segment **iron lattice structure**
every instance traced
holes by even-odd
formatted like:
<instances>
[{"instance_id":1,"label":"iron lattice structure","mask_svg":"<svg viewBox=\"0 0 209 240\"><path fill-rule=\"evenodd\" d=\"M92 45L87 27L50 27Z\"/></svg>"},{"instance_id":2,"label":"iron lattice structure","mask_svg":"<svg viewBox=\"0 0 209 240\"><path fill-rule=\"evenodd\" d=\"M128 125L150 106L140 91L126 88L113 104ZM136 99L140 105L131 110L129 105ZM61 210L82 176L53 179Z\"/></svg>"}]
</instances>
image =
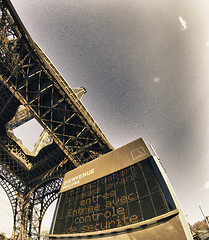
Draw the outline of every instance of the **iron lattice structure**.
<instances>
[{"instance_id":1,"label":"iron lattice structure","mask_svg":"<svg viewBox=\"0 0 209 240\"><path fill-rule=\"evenodd\" d=\"M33 41L18 16L10 1L8 0L0 0L0 124L0 183L7 194L11 203L14 217L14 223L12 239L40 239L40 234L41 224L44 214L49 206L58 196L62 181L62 178L65 173L110 151L113 149L109 142L80 101L80 96L84 93L84 88L73 90L68 85L50 61L41 50ZM42 126L44 130L40 137L36 142L33 153L27 152L24 148L20 141L16 139L13 133L13 129L29 120L34 117Z\"/></svg>"}]
</instances>

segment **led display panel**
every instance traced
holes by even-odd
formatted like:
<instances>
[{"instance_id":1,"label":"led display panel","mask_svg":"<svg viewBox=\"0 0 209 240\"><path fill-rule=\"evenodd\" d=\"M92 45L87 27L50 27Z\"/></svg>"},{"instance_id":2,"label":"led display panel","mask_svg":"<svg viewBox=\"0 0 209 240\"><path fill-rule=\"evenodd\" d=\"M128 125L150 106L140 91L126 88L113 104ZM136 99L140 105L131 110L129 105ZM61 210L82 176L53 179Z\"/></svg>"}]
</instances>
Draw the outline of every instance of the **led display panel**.
<instances>
[{"instance_id":1,"label":"led display panel","mask_svg":"<svg viewBox=\"0 0 209 240\"><path fill-rule=\"evenodd\" d=\"M123 169L91 182L70 190L63 192L61 196L53 230L53 234L68 234L92 232L97 231L101 231L109 229L117 228L144 221L161 215L173 210L171 205L167 201L155 172L152 163L152 156L145 159Z\"/></svg>"}]
</instances>

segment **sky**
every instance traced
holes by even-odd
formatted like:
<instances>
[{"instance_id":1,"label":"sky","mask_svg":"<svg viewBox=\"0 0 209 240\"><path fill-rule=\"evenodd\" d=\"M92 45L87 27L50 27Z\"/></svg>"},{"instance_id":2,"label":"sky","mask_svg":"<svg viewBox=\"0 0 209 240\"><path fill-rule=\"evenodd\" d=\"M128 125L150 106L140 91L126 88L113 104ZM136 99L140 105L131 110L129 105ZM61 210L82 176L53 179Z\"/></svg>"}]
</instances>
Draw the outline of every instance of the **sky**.
<instances>
[{"instance_id":1,"label":"sky","mask_svg":"<svg viewBox=\"0 0 209 240\"><path fill-rule=\"evenodd\" d=\"M32 38L36 42L49 58L72 88L85 86L87 93L82 97L82 102L113 146L117 148L140 137L144 139L147 145L152 145L159 156L178 198L188 222L192 224L203 219L199 206L204 210L205 215L209 215L209 72L209 0L150 0L44 0L11 0L15 8ZM6 201L3 191L0 196L0 214L8 217L8 222L0 220L0 231L9 231L9 225L13 218ZM43 229L49 229L54 205L47 212L48 216L44 217Z\"/></svg>"}]
</instances>

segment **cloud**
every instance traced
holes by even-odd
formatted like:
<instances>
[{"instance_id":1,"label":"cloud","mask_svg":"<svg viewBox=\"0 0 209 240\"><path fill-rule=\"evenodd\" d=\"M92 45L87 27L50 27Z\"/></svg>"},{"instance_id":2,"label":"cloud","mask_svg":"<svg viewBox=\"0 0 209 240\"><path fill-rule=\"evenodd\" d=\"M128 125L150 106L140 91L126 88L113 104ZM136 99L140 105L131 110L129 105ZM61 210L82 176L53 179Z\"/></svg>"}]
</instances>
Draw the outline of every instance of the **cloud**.
<instances>
[{"instance_id":1,"label":"cloud","mask_svg":"<svg viewBox=\"0 0 209 240\"><path fill-rule=\"evenodd\" d=\"M204 186L206 188L204 189L209 189L209 181L207 182L206 182Z\"/></svg>"},{"instance_id":2,"label":"cloud","mask_svg":"<svg viewBox=\"0 0 209 240\"><path fill-rule=\"evenodd\" d=\"M154 80L152 81L156 83L160 81L160 77L155 77L152 79Z\"/></svg>"},{"instance_id":3,"label":"cloud","mask_svg":"<svg viewBox=\"0 0 209 240\"><path fill-rule=\"evenodd\" d=\"M209 182L208 180L200 190L202 191L207 190L209 189Z\"/></svg>"},{"instance_id":4,"label":"cloud","mask_svg":"<svg viewBox=\"0 0 209 240\"><path fill-rule=\"evenodd\" d=\"M178 18L182 28L182 30L183 32L186 28L187 30L187 23L180 15L179 18Z\"/></svg>"}]
</instances>

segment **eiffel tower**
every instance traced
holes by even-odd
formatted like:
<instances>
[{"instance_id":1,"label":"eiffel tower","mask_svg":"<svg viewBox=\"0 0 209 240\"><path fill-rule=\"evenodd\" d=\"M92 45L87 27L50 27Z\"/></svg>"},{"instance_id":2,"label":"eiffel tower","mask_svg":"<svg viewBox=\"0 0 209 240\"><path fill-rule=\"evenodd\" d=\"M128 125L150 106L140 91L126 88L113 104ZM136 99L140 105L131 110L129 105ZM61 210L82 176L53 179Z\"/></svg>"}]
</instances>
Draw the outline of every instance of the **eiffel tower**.
<instances>
[{"instance_id":1,"label":"eiffel tower","mask_svg":"<svg viewBox=\"0 0 209 240\"><path fill-rule=\"evenodd\" d=\"M69 86L47 57L31 38L21 21L10 1L11 0L0 0L0 124L0 184L5 191L11 203L14 223L12 237L11 239L40 239L40 230L43 217L47 209L53 201L58 198L59 192L64 174L69 171L106 153L114 149L113 148L93 119L80 101L81 96L85 93L85 88L73 89ZM24 145L14 134L13 130L19 126L24 124L32 118L36 119L44 129L31 152Z\"/></svg>"}]
</instances>

